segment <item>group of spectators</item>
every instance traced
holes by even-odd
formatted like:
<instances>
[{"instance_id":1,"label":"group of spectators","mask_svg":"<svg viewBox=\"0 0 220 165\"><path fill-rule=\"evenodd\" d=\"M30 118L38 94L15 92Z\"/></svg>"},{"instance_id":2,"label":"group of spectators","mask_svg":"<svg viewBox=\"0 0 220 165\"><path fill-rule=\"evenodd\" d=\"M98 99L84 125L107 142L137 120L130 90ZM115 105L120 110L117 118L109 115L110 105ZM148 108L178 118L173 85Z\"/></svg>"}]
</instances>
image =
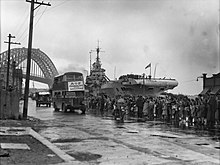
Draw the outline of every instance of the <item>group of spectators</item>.
<instances>
[{"instance_id":1,"label":"group of spectators","mask_svg":"<svg viewBox=\"0 0 220 165\"><path fill-rule=\"evenodd\" d=\"M102 116L111 115L114 109L117 105L119 101L124 103L125 108L127 117L135 117L147 120L159 120L174 124L174 125L179 126L181 125L190 126L213 128L215 124L220 124L220 97L215 95L211 95L199 96L194 98L190 98L186 96L180 95L163 95L159 97L125 96L116 96L115 98L111 98L105 95L102 95L99 97L90 98L89 103L89 108L98 110Z\"/></svg>"}]
</instances>

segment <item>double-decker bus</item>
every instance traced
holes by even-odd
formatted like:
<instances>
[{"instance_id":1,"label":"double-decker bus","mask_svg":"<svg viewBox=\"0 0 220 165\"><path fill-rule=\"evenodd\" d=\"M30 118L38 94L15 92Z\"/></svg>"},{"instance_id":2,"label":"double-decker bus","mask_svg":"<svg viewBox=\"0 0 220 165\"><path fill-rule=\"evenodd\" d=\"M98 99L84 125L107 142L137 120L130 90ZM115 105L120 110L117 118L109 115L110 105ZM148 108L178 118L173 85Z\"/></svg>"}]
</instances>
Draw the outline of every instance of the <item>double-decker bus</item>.
<instances>
[{"instance_id":1,"label":"double-decker bus","mask_svg":"<svg viewBox=\"0 0 220 165\"><path fill-rule=\"evenodd\" d=\"M53 104L55 111L57 111L61 110L65 112L70 111L81 110L83 115L84 114L86 109L84 104L85 90L84 83L83 74L79 72L67 72L63 74L55 77L51 91L52 91L52 98Z\"/></svg>"}]
</instances>

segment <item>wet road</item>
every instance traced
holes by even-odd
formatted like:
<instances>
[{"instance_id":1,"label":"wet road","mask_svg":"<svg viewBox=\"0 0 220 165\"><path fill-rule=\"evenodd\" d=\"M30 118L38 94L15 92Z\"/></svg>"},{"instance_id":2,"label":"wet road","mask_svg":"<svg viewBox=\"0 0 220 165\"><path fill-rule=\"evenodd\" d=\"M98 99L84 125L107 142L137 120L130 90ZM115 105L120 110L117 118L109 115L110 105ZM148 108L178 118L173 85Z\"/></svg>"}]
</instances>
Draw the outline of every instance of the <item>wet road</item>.
<instances>
[{"instance_id":1,"label":"wet road","mask_svg":"<svg viewBox=\"0 0 220 165\"><path fill-rule=\"evenodd\" d=\"M133 121L127 121L124 123L117 123L109 117L103 118L90 114L82 115L71 113L54 112L53 108L41 107L35 108L35 102L30 100L29 116L33 116L45 121L49 127L43 128L39 133L61 149L83 164L133 164L188 164L220 164L220 144L217 135L211 135L207 132L203 131L183 130L171 127L158 121L146 122L141 123Z\"/></svg>"}]
</instances>

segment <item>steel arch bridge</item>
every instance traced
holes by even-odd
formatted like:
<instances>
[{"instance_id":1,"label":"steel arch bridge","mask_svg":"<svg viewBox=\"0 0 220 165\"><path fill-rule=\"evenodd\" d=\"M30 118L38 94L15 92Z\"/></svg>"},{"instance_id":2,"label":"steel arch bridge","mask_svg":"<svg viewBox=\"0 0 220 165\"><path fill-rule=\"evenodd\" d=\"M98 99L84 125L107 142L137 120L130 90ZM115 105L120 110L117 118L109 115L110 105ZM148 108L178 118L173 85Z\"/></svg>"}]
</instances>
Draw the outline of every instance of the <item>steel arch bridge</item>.
<instances>
[{"instance_id":1,"label":"steel arch bridge","mask_svg":"<svg viewBox=\"0 0 220 165\"><path fill-rule=\"evenodd\" d=\"M53 78L57 75L58 75L58 72L55 66L49 57L43 52L39 49L32 49L31 62L30 76L30 80L31 80L43 83L48 84L49 87L51 87L53 82ZM10 62L12 65L12 61L16 61L15 66L17 68L22 68L23 72L23 78L25 78L26 68L27 50L29 49L25 48L15 48L10 50ZM6 51L0 54L0 67L7 67L7 61L8 51Z\"/></svg>"}]
</instances>

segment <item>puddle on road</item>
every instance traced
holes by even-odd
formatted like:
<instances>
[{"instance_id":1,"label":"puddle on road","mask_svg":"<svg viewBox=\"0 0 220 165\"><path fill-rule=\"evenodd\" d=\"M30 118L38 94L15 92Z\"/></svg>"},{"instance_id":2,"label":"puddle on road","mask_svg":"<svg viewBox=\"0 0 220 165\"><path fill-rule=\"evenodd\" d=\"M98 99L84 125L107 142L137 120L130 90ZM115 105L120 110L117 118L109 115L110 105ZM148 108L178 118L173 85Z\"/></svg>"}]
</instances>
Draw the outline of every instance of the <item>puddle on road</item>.
<instances>
[{"instance_id":1,"label":"puddle on road","mask_svg":"<svg viewBox=\"0 0 220 165\"><path fill-rule=\"evenodd\" d=\"M210 145L207 143L199 143L195 144L200 146L201 145Z\"/></svg>"},{"instance_id":2,"label":"puddle on road","mask_svg":"<svg viewBox=\"0 0 220 165\"><path fill-rule=\"evenodd\" d=\"M215 147L213 148L220 149L220 147Z\"/></svg>"},{"instance_id":3,"label":"puddle on road","mask_svg":"<svg viewBox=\"0 0 220 165\"><path fill-rule=\"evenodd\" d=\"M86 153L82 152L70 153L66 152L71 156L74 157L76 160L81 161L87 161L96 160L102 157L103 156L98 154L94 154L87 152Z\"/></svg>"},{"instance_id":4,"label":"puddle on road","mask_svg":"<svg viewBox=\"0 0 220 165\"><path fill-rule=\"evenodd\" d=\"M126 128L122 126L117 126L116 128L124 129Z\"/></svg>"},{"instance_id":5,"label":"puddle on road","mask_svg":"<svg viewBox=\"0 0 220 165\"><path fill-rule=\"evenodd\" d=\"M169 136L161 135L149 135L151 136L155 136L163 138L178 138L176 137Z\"/></svg>"},{"instance_id":6,"label":"puddle on road","mask_svg":"<svg viewBox=\"0 0 220 165\"><path fill-rule=\"evenodd\" d=\"M89 138L83 139L75 138L61 139L52 140L51 142L54 143L72 143L70 142L75 143L80 142L86 140L105 140L105 141L110 139L106 137L91 137Z\"/></svg>"},{"instance_id":7,"label":"puddle on road","mask_svg":"<svg viewBox=\"0 0 220 165\"><path fill-rule=\"evenodd\" d=\"M138 131L127 131L127 133L138 133Z\"/></svg>"},{"instance_id":8,"label":"puddle on road","mask_svg":"<svg viewBox=\"0 0 220 165\"><path fill-rule=\"evenodd\" d=\"M69 138L71 139L57 139L50 142L55 143L62 143L75 142L80 142L84 139L73 138Z\"/></svg>"}]
</instances>

